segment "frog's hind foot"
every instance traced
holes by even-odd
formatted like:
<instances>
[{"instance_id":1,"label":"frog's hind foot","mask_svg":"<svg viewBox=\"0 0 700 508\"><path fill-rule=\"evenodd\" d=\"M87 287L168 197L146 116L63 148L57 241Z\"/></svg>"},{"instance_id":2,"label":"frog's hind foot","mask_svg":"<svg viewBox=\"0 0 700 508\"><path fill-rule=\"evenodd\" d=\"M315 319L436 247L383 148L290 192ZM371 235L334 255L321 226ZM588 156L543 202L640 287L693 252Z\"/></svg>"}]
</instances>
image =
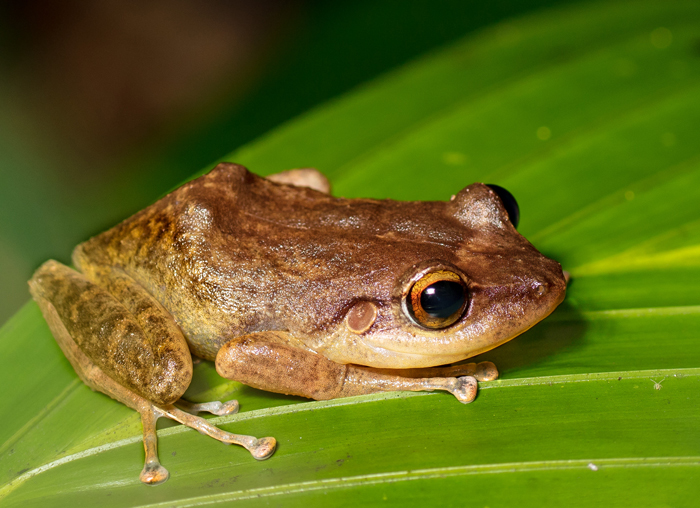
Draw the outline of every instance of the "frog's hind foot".
<instances>
[{"instance_id":1,"label":"frog's hind foot","mask_svg":"<svg viewBox=\"0 0 700 508\"><path fill-rule=\"evenodd\" d=\"M239 411L239 404L237 400L230 400L225 402L215 401L204 403L193 403L184 399L180 399L174 404L180 409L195 416L201 412L205 412L219 416L223 416L235 414Z\"/></svg>"},{"instance_id":2,"label":"frog's hind foot","mask_svg":"<svg viewBox=\"0 0 700 508\"><path fill-rule=\"evenodd\" d=\"M276 446L276 441L274 437L257 438L253 436L242 435L226 432L212 425L206 420L200 417L188 413L172 405L168 406L154 406L155 410L162 416L167 417L200 432L225 444L236 444L241 446L248 450L255 459L260 460L264 460L270 457L274 453ZM146 437L144 433L144 441Z\"/></svg>"},{"instance_id":3,"label":"frog's hind foot","mask_svg":"<svg viewBox=\"0 0 700 508\"><path fill-rule=\"evenodd\" d=\"M167 417L215 439L225 444L237 444L248 450L255 459L262 460L269 458L274 452L276 447L276 441L272 436L259 439L252 436L233 434L222 430L212 425L206 420L188 413L177 408L173 405L165 406L158 406L142 399L142 403L138 409L142 420L145 455L145 464L139 478L142 482L149 485L157 485L166 481L169 477L168 471L159 463L157 447L156 420L161 417ZM238 404L235 400L228 403L187 404L202 411L220 408L224 411L235 407L234 413L238 408ZM201 406L210 406L203 410Z\"/></svg>"},{"instance_id":4,"label":"frog's hind foot","mask_svg":"<svg viewBox=\"0 0 700 508\"><path fill-rule=\"evenodd\" d=\"M157 458L152 462L146 462L139 478L142 483L153 486L158 485L166 481L169 477L169 472L159 462Z\"/></svg>"},{"instance_id":5,"label":"frog's hind foot","mask_svg":"<svg viewBox=\"0 0 700 508\"><path fill-rule=\"evenodd\" d=\"M156 421L161 415L153 405L144 400L138 409L141 416L143 431L143 440L145 452L145 463L143 469L140 474L139 478L142 483L155 486L164 482L169 478L169 472L160 463L158 457L157 446Z\"/></svg>"}]
</instances>

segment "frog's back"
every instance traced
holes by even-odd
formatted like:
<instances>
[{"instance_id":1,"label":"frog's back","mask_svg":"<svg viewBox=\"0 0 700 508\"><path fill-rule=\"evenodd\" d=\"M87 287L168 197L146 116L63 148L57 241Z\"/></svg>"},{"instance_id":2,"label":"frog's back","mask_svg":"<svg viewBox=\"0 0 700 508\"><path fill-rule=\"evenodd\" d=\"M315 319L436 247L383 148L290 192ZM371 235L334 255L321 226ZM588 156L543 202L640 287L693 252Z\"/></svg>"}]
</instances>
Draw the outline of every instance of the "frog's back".
<instances>
[{"instance_id":1,"label":"frog's back","mask_svg":"<svg viewBox=\"0 0 700 508\"><path fill-rule=\"evenodd\" d=\"M338 321L358 297L388 301L397 275L419 259L445 258L455 251L465 230L443 216L443 202L403 202L368 200L345 200L305 188L272 183L235 164L220 164L210 173L186 184L154 204L106 232L78 246L74 253L74 263L85 273L102 266L122 270L151 292L177 320L194 351L210 358L229 337L261 330L284 330L322 333L322 328ZM443 217L438 228L434 222L438 216ZM406 213L406 206L415 209L415 213Z\"/></svg>"}]
</instances>

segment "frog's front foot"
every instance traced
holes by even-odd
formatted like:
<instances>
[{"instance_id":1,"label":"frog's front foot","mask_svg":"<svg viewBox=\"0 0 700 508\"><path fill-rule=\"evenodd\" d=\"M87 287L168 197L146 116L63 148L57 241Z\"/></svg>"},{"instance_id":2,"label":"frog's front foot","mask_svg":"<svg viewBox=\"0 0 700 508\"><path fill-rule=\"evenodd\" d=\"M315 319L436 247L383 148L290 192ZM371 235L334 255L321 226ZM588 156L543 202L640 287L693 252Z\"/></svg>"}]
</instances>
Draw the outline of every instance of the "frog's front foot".
<instances>
[{"instance_id":1,"label":"frog's front foot","mask_svg":"<svg viewBox=\"0 0 700 508\"><path fill-rule=\"evenodd\" d=\"M499 373L497 368L493 362L487 361L476 364L475 369L474 377L479 381L492 381L498 379Z\"/></svg>"},{"instance_id":2,"label":"frog's front foot","mask_svg":"<svg viewBox=\"0 0 700 508\"><path fill-rule=\"evenodd\" d=\"M476 378L471 376L462 376L464 377L455 378L455 387L450 391L459 401L465 404L472 402L476 397L478 386Z\"/></svg>"}]
</instances>

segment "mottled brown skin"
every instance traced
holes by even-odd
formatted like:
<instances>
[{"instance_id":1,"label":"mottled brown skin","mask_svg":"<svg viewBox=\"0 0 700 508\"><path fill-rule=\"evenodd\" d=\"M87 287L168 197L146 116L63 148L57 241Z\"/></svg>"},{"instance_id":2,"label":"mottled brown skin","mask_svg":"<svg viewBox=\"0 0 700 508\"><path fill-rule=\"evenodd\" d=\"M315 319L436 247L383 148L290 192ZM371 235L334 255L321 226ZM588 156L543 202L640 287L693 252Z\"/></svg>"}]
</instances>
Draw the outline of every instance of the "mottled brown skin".
<instances>
[{"instance_id":1,"label":"mottled brown skin","mask_svg":"<svg viewBox=\"0 0 700 508\"><path fill-rule=\"evenodd\" d=\"M336 198L305 188L272 184L236 165L221 165L205 176L187 184L150 207L107 232L79 245L74 254L74 264L90 278L102 265L123 271L162 303L182 329L194 354L213 360L221 346L230 339L258 331L275 330L288 331L309 348L336 361L382 367L422 367L460 360L491 348L511 338L547 315L562 298L565 285L559 264L543 256L513 228L493 191L478 183L468 187L451 202L405 202ZM431 260L445 261L461 269L468 277L472 305L462 321L444 332L419 329L401 313L396 314L397 283L413 266ZM375 302L380 309L372 330L362 339L370 345L350 352L347 342L356 339L343 331L342 322L353 303L363 300ZM543 298L535 294L539 283L550 289ZM409 359L392 352L418 355Z\"/></svg>"},{"instance_id":2,"label":"mottled brown skin","mask_svg":"<svg viewBox=\"0 0 700 508\"><path fill-rule=\"evenodd\" d=\"M141 411L146 439L154 442L149 421L163 415L183 421L170 410L189 384L193 373L190 352L216 362L218 373L262 389L325 399L388 390L448 390L464 403L476 396L476 380L495 379L497 372L491 363L427 369L465 359L507 342L545 317L563 300L566 284L559 264L543 256L514 229L499 198L484 184L471 184L447 202L400 202L385 200L335 198L327 194L327 181L315 170L298 170L263 179L236 164L220 164L210 173L187 184L112 229L76 247L72 258L77 272L50 260L38 270L29 285L60 345L86 383ZM462 316L445 329L429 329L416 323L406 306L410 288L422 275L435 270L453 271L468 289L469 302ZM152 469L141 474L148 484L164 481L153 445L146 455ZM266 451L256 458L270 456L270 441L265 441ZM123 390L105 386L104 376Z\"/></svg>"}]
</instances>

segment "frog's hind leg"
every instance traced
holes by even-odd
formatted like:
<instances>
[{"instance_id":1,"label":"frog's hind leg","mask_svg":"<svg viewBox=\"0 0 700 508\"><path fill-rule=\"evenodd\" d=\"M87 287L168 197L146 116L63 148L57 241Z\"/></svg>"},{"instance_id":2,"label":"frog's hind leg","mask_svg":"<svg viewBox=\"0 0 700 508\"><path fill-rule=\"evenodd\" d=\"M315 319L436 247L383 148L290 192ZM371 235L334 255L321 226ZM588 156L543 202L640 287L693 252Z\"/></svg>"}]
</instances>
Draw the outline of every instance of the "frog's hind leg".
<instances>
[{"instance_id":1,"label":"frog's hind leg","mask_svg":"<svg viewBox=\"0 0 700 508\"><path fill-rule=\"evenodd\" d=\"M179 329L167 312L143 289L126 276L113 274L101 282L109 291L87 279L84 275L54 261L49 261L39 268L30 282L30 291L37 302L57 342L81 379L91 388L106 394L141 413L146 461L140 477L143 482L154 485L167 480L168 472L159 463L157 452L156 420L163 416L171 418L225 443L234 443L245 447L258 459L268 458L274 450L275 442L273 438L258 439L254 437L231 434L217 429L201 418L187 414L172 405L185 391L192 377L192 362L188 347ZM234 404L221 404L221 411L230 411Z\"/></svg>"},{"instance_id":2,"label":"frog's hind leg","mask_svg":"<svg viewBox=\"0 0 700 508\"><path fill-rule=\"evenodd\" d=\"M125 388L108 376L85 355L67 333L62 323L54 321L55 317L49 311L48 316L53 322L51 327L64 352L76 371L84 382L93 389L106 394L140 413L142 424L145 455L144 466L139 476L142 482L151 485L157 485L169 479L169 473L160 463L158 458L156 424L158 417L168 417L207 435L227 444L237 444L243 446L258 460L262 460L272 455L276 445L274 438L266 438L258 439L252 436L232 434L216 428L203 419L186 413L171 405L157 405Z\"/></svg>"},{"instance_id":3,"label":"frog's hind leg","mask_svg":"<svg viewBox=\"0 0 700 508\"><path fill-rule=\"evenodd\" d=\"M92 269L92 279L55 261L48 261L37 270L29 283L32 295L39 305L58 343L70 359L67 348L74 343L98 367L108 376L127 389L157 404L170 404L179 398L189 386L192 376L192 358L182 332L168 313L146 290L126 275L103 269L100 276Z\"/></svg>"},{"instance_id":4,"label":"frog's hind leg","mask_svg":"<svg viewBox=\"0 0 700 508\"><path fill-rule=\"evenodd\" d=\"M419 378L407 377L386 371L336 363L318 354L301 349L290 340L289 344L285 343L284 334L277 332L259 332L230 340L220 350L216 359L216 368L220 375L265 390L323 400L387 391L426 391L441 390L451 392L460 402L469 403L477 396L477 379L470 375L455 377L427 377Z\"/></svg>"},{"instance_id":5,"label":"frog's hind leg","mask_svg":"<svg viewBox=\"0 0 700 508\"><path fill-rule=\"evenodd\" d=\"M169 472L160 464L158 455L157 446L156 421L161 416L153 404L145 404L139 410L141 417L143 432L143 439L145 454L145 460L143 469L139 476L141 482L151 485L157 485L166 481L169 477Z\"/></svg>"}]
</instances>

